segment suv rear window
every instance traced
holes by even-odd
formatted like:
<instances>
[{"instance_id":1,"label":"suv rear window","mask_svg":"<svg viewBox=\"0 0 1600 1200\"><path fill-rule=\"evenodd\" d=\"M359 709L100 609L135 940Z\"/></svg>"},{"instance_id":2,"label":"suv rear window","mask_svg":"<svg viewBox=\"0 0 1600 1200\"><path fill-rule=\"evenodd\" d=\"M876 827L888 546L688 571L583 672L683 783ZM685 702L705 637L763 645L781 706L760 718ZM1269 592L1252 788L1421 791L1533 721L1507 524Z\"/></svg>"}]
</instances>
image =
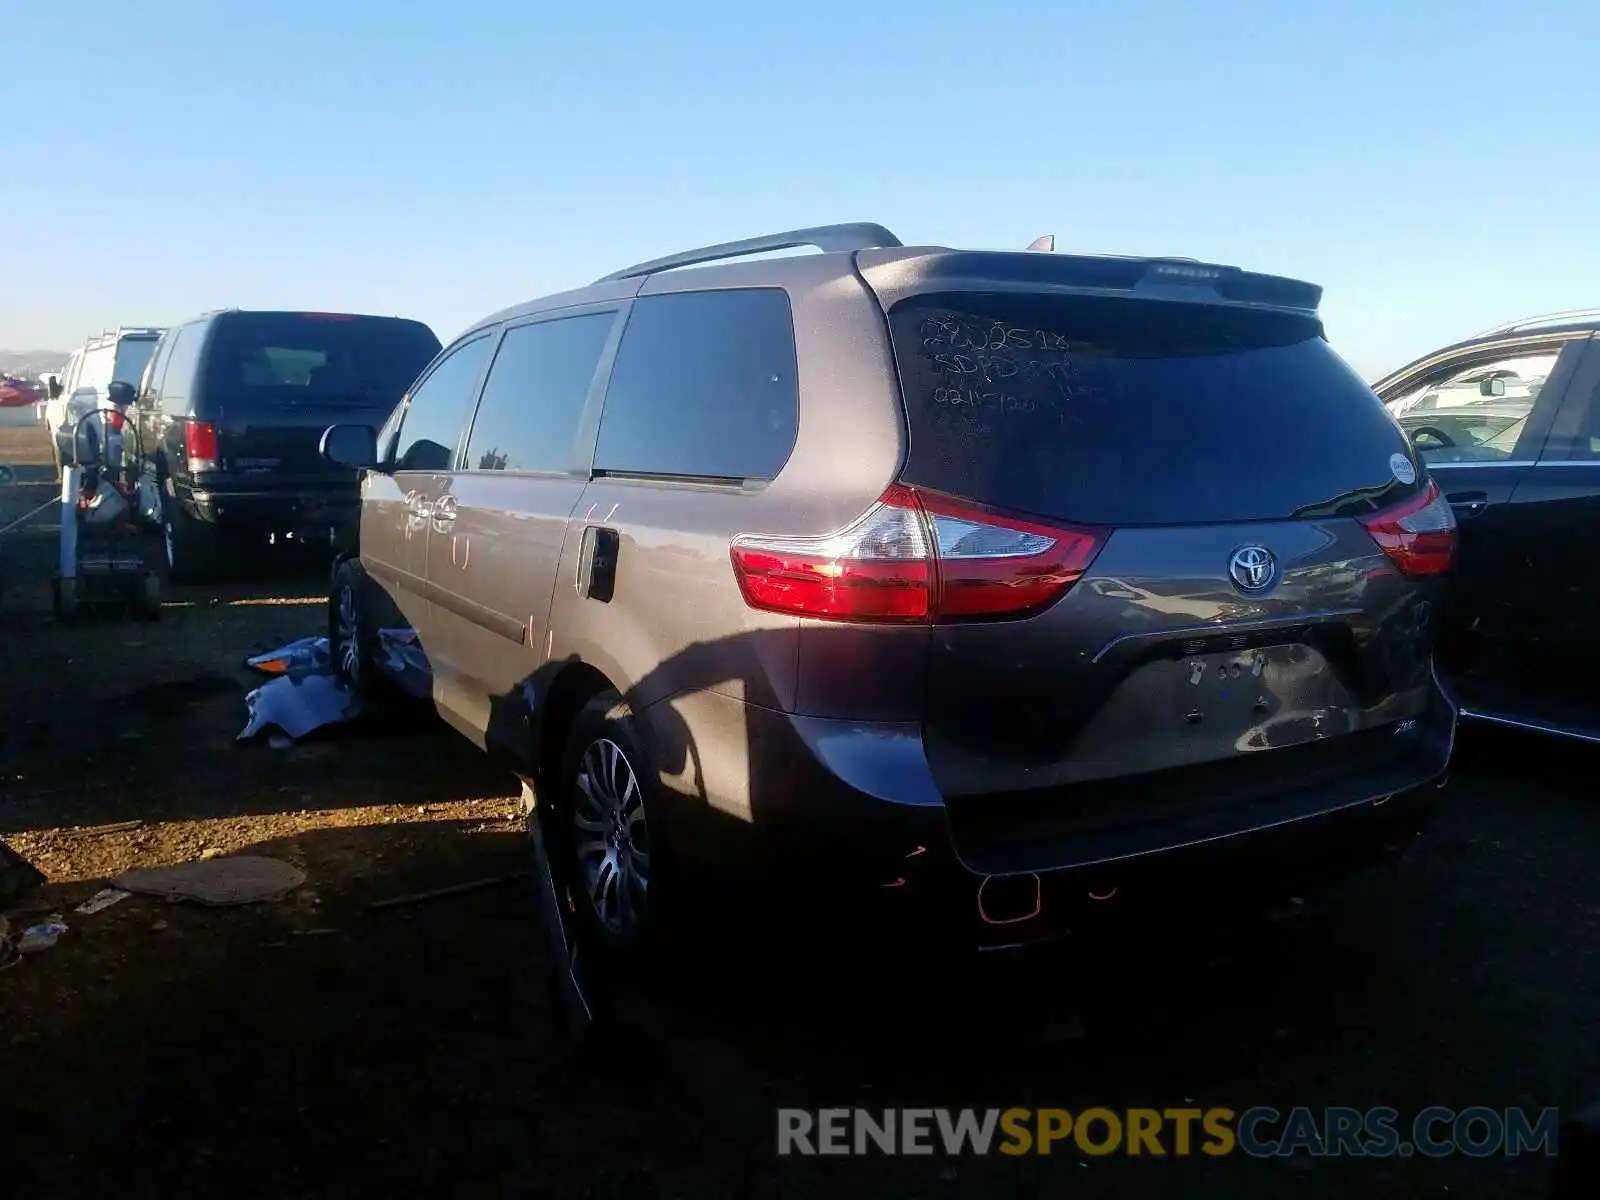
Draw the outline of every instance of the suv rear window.
<instances>
[{"instance_id":1,"label":"suv rear window","mask_svg":"<svg viewBox=\"0 0 1600 1200\"><path fill-rule=\"evenodd\" d=\"M206 396L224 398L230 404L255 401L265 404L308 402L337 407L392 407L442 347L433 332L420 322L397 318L296 313L230 313L219 317L207 348L204 383Z\"/></svg>"},{"instance_id":2,"label":"suv rear window","mask_svg":"<svg viewBox=\"0 0 1600 1200\"><path fill-rule=\"evenodd\" d=\"M1052 295L941 294L916 296L895 306L889 324L910 427L905 481L1007 508L1088 524L1119 525L1233 522L1333 511L1344 501L1363 511L1398 487L1389 459L1410 448L1374 393L1327 344L1317 319L1294 314L1152 300Z\"/></svg>"}]
</instances>

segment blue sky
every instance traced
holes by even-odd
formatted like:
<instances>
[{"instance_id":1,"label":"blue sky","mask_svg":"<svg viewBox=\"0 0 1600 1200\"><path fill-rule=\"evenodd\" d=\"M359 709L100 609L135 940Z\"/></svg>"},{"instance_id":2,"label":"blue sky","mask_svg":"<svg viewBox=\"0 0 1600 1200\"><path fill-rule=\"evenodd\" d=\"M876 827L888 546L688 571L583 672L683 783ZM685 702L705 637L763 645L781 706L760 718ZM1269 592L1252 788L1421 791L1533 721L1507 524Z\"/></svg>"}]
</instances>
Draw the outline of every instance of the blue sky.
<instances>
[{"instance_id":1,"label":"blue sky","mask_svg":"<svg viewBox=\"0 0 1600 1200\"><path fill-rule=\"evenodd\" d=\"M544 5L483 0L470 4L281 0L234 11L212 0L0 2L0 155L12 174L0 211L0 347L66 349L107 324L175 321L209 308L233 305L386 311L425 319L447 340L481 314L677 248L831 220L880 220L909 242L1015 247L1053 231L1059 249L1191 255L1321 282L1330 339L1369 378L1432 346L1527 313L1600 303L1600 106L1594 102L1600 5L1420 0L1310 4L1254 1L812 3L784 6L636 3Z\"/></svg>"}]
</instances>

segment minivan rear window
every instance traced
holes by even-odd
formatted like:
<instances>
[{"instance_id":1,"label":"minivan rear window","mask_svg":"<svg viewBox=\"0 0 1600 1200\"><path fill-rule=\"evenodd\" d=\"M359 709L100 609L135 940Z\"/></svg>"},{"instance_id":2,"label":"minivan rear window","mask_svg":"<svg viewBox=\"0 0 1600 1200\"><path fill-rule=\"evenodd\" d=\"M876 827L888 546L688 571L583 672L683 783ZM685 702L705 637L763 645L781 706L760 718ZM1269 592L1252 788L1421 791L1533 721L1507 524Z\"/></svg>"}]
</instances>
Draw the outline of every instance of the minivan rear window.
<instances>
[{"instance_id":1,"label":"minivan rear window","mask_svg":"<svg viewBox=\"0 0 1600 1200\"><path fill-rule=\"evenodd\" d=\"M231 407L246 404L313 403L330 407L392 408L442 347L427 325L408 319L334 314L241 312L219 315L207 349L204 382L206 396L220 398Z\"/></svg>"},{"instance_id":2,"label":"minivan rear window","mask_svg":"<svg viewBox=\"0 0 1600 1200\"><path fill-rule=\"evenodd\" d=\"M1391 456L1411 449L1375 394L1329 346L1315 317L1276 311L1144 299L1026 294L961 293L915 296L893 307L889 323L910 429L904 481L1005 508L1088 524L1121 525L1235 522L1367 509L1411 488L1396 478Z\"/></svg>"}]
</instances>

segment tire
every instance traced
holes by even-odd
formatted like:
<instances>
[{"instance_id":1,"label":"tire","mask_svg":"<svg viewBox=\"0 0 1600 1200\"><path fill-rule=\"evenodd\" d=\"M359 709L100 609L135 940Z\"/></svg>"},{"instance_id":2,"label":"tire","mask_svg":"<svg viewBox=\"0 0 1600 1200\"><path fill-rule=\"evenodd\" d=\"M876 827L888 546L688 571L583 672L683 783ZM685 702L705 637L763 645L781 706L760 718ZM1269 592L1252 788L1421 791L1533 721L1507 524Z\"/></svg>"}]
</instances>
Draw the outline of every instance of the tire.
<instances>
[{"instance_id":1,"label":"tire","mask_svg":"<svg viewBox=\"0 0 1600 1200\"><path fill-rule=\"evenodd\" d=\"M593 697L576 716L569 731L556 788L554 853L563 856L562 871L571 882L578 942L610 974L631 973L655 964L673 930L678 885L658 779L630 711L618 693L609 689Z\"/></svg>"},{"instance_id":2,"label":"tire","mask_svg":"<svg viewBox=\"0 0 1600 1200\"><path fill-rule=\"evenodd\" d=\"M327 633L330 663L336 676L358 695L370 698L381 696L388 698L390 690L377 665L377 635L371 619L367 576L358 561L346 560L335 569L330 590Z\"/></svg>"},{"instance_id":3,"label":"tire","mask_svg":"<svg viewBox=\"0 0 1600 1200\"><path fill-rule=\"evenodd\" d=\"M164 499L163 539L169 575L175 582L196 583L212 581L220 574L224 563L222 539L215 527L189 516L175 498L168 496Z\"/></svg>"}]
</instances>

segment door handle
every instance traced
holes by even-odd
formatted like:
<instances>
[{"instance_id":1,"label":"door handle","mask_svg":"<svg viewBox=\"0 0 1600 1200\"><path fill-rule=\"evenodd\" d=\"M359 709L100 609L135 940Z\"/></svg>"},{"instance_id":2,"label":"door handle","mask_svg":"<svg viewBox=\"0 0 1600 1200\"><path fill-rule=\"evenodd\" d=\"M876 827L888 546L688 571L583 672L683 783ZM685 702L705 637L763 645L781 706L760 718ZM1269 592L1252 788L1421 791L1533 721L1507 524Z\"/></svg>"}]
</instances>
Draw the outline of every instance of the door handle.
<instances>
[{"instance_id":1,"label":"door handle","mask_svg":"<svg viewBox=\"0 0 1600 1200\"><path fill-rule=\"evenodd\" d=\"M1470 517L1480 515L1488 506L1488 493L1480 491L1447 493L1446 500L1459 517Z\"/></svg>"},{"instance_id":2,"label":"door handle","mask_svg":"<svg viewBox=\"0 0 1600 1200\"><path fill-rule=\"evenodd\" d=\"M614 596L617 567L620 548L620 536L615 529L591 526L584 531L579 569L579 591L582 596L608 604Z\"/></svg>"}]
</instances>

